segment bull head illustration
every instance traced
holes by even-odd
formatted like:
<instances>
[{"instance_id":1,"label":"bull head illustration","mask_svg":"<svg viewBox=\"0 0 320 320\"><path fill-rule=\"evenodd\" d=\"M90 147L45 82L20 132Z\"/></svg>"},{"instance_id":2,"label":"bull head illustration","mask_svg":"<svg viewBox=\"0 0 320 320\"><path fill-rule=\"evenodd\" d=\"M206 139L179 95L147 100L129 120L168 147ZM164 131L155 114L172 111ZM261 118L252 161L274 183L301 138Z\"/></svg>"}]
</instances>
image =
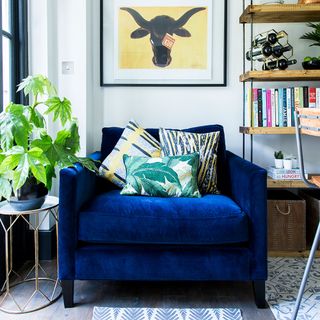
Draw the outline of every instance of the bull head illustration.
<instances>
[{"instance_id":1,"label":"bull head illustration","mask_svg":"<svg viewBox=\"0 0 320 320\"><path fill-rule=\"evenodd\" d=\"M152 46L153 54L152 60L154 65L162 68L167 66L171 63L172 59L171 54L171 49L163 45L163 40L166 35L167 34L171 35L175 34L181 37L191 37L191 33L183 27L188 21L192 16L198 12L207 9L204 7L199 7L191 9L186 12L177 20L176 20L169 16L165 15L159 15L155 17L149 21L143 18L141 14L137 11L131 8L127 7L122 7L121 10L127 11L133 18L140 28L134 30L131 34L131 39L138 39L146 36L150 33L150 42Z\"/></svg>"}]
</instances>

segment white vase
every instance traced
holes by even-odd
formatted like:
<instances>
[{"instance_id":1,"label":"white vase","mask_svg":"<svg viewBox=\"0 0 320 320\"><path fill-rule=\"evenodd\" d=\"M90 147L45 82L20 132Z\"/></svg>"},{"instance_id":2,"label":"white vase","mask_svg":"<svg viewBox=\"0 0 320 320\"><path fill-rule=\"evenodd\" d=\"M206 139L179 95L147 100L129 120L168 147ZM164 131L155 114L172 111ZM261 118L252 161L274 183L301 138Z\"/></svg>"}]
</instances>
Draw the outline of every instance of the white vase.
<instances>
[{"instance_id":1,"label":"white vase","mask_svg":"<svg viewBox=\"0 0 320 320\"><path fill-rule=\"evenodd\" d=\"M299 168L298 161L297 159L292 159L292 168L295 169Z\"/></svg>"},{"instance_id":2,"label":"white vase","mask_svg":"<svg viewBox=\"0 0 320 320\"><path fill-rule=\"evenodd\" d=\"M283 167L283 159L274 159L275 161L275 168L280 169L284 168Z\"/></svg>"},{"instance_id":3,"label":"white vase","mask_svg":"<svg viewBox=\"0 0 320 320\"><path fill-rule=\"evenodd\" d=\"M292 159L284 159L283 162L284 169L289 170L293 169L292 168Z\"/></svg>"}]
</instances>

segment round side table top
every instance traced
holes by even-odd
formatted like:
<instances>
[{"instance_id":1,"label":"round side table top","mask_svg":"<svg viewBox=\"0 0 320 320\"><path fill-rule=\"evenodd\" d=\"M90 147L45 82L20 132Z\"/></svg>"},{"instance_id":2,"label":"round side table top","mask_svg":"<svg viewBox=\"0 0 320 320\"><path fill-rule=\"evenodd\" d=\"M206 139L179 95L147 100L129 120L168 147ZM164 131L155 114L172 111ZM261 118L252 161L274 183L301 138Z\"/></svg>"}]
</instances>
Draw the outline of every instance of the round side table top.
<instances>
[{"instance_id":1,"label":"round side table top","mask_svg":"<svg viewBox=\"0 0 320 320\"><path fill-rule=\"evenodd\" d=\"M4 201L0 202L0 215L19 215L24 214L24 215L37 213L55 208L59 205L59 199L58 197L50 196L46 196L46 198L45 202L42 206L41 208L27 211L16 211L12 208L8 202L9 201Z\"/></svg>"}]
</instances>

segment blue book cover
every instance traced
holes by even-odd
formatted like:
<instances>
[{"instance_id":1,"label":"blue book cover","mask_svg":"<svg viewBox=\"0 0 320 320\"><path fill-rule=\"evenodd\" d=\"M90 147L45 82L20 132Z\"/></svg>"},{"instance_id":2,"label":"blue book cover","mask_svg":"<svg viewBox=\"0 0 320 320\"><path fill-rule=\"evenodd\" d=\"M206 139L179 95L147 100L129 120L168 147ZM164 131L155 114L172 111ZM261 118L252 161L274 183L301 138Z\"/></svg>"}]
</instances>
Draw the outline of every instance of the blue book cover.
<instances>
[{"instance_id":1,"label":"blue book cover","mask_svg":"<svg viewBox=\"0 0 320 320\"><path fill-rule=\"evenodd\" d=\"M262 125L263 127L267 127L267 105L266 90L264 87L262 90L262 118L263 122L262 120Z\"/></svg>"},{"instance_id":2,"label":"blue book cover","mask_svg":"<svg viewBox=\"0 0 320 320\"><path fill-rule=\"evenodd\" d=\"M280 88L278 89L279 93L279 99L278 103L279 107L278 109L279 117L278 115L279 119L279 127L283 127L283 88Z\"/></svg>"},{"instance_id":3,"label":"blue book cover","mask_svg":"<svg viewBox=\"0 0 320 320\"><path fill-rule=\"evenodd\" d=\"M288 123L287 114L287 89L285 88L283 88L283 127L287 127Z\"/></svg>"},{"instance_id":4,"label":"blue book cover","mask_svg":"<svg viewBox=\"0 0 320 320\"><path fill-rule=\"evenodd\" d=\"M262 127L263 126L263 122L262 105L262 89L259 88L258 91L258 127Z\"/></svg>"}]
</instances>

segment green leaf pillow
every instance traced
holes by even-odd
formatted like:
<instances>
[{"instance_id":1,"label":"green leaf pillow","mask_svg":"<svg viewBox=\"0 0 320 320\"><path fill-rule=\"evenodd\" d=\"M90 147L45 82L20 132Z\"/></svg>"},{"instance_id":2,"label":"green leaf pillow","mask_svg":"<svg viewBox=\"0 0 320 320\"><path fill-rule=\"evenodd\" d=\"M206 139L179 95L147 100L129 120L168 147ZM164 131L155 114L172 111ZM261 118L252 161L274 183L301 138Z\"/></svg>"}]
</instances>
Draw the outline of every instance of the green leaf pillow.
<instances>
[{"instance_id":1,"label":"green leaf pillow","mask_svg":"<svg viewBox=\"0 0 320 320\"><path fill-rule=\"evenodd\" d=\"M160 158L152 158L137 156L129 156L125 154L123 158L127 174L126 179L126 184L120 193L123 195L138 195L164 197L201 197L197 183L197 174L199 163L199 153L194 153L192 154L177 156L171 156Z\"/></svg>"}]
</instances>

